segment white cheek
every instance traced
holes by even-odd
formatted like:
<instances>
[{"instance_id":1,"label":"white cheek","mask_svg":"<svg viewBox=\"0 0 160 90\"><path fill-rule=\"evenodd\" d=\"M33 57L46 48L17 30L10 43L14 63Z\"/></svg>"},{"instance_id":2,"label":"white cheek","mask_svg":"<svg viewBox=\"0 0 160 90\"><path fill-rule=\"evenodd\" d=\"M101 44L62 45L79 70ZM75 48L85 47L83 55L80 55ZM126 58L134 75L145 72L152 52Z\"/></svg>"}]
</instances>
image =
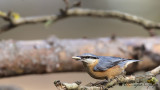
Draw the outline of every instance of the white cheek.
<instances>
[{"instance_id":1,"label":"white cheek","mask_svg":"<svg viewBox=\"0 0 160 90\"><path fill-rule=\"evenodd\" d=\"M93 59L87 59L83 62L89 63L90 64L95 62L97 60Z\"/></svg>"}]
</instances>

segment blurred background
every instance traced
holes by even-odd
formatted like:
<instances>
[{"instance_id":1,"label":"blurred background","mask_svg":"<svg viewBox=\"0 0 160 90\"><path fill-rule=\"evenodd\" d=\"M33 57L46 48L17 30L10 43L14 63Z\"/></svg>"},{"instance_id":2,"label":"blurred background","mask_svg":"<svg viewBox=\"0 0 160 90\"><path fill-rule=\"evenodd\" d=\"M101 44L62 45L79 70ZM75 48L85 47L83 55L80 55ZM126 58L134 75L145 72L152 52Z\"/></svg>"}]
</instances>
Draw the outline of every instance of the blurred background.
<instances>
[{"instance_id":1,"label":"blurred background","mask_svg":"<svg viewBox=\"0 0 160 90\"><path fill-rule=\"evenodd\" d=\"M24 25L13 29L0 35L0 39L9 39L22 40L26 40L45 39L52 35L55 35L60 38L80 38L84 37L93 38L104 37L111 36L114 32L117 36L126 37L137 37L135 36L141 37L141 36L145 37L149 36L145 29L137 25L130 23L123 22L119 20L115 19L94 18L84 17L71 17L57 22L51 25L50 27L46 28L45 29L44 24ZM82 0L82 8L87 8L101 10L99 9L106 10L115 10L128 13L142 17L156 22L160 22L160 11L158 10L160 7L160 1L158 0ZM92 79L89 75L83 72L81 73L75 73L71 72L73 73L56 73L52 74L36 75L29 75L25 76L15 77L0 79L0 84L3 85L14 85L22 88L25 90L56 90L54 84L53 86L53 81L56 80L60 80L64 82L73 82L79 79L85 84L89 82L95 81L97 80ZM0 0L0 10L6 12L11 10L15 12L18 12L22 17L33 16L45 15L56 14L58 13L60 8L64 8L64 2L61 0ZM0 20L0 23L2 26L5 22L2 20ZM71 4L77 0L70 0ZM160 34L160 31L156 30L157 34ZM139 90L141 88L137 87L139 88L132 88L135 90L135 89ZM116 88L113 89L116 90Z\"/></svg>"},{"instance_id":2,"label":"blurred background","mask_svg":"<svg viewBox=\"0 0 160 90\"><path fill-rule=\"evenodd\" d=\"M27 25L21 26L10 31L2 34L1 33L0 38L5 39L10 39L10 38L19 40L20 39L24 39L28 40L33 39L42 39L54 34L58 37L63 38L80 38L86 36L90 38L102 37L109 36L114 33L120 36L126 37L127 36L148 36L148 33L141 27L137 25L135 25L131 23L122 23L122 21L115 19L94 18L82 17L72 17L57 22L47 28L44 27L44 24ZM160 22L160 13L158 10L160 7L160 1L158 0L106 0L82 0L82 7L85 8L95 9L110 10L115 10L128 13L142 17L156 22ZM6 12L10 10L17 12L23 17L28 16L34 16L45 15L56 14L58 13L60 8L64 8L65 7L63 2L61 1L63 0L0 0L0 7L2 11L6 11ZM76 1L77 0L68 0L72 3ZM0 21L0 24L4 24L4 22Z\"/></svg>"}]
</instances>

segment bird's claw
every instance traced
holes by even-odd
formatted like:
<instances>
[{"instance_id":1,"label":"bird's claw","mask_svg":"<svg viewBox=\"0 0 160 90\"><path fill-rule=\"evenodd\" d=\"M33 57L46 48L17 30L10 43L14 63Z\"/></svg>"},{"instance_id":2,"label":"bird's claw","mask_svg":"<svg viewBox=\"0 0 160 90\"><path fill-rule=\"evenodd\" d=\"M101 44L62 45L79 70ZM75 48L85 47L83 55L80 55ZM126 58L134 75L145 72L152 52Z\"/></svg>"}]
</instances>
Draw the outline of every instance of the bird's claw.
<instances>
[{"instance_id":1,"label":"bird's claw","mask_svg":"<svg viewBox=\"0 0 160 90\"><path fill-rule=\"evenodd\" d=\"M120 76L115 76L116 81L117 80L121 80L119 79L125 78L125 75L118 75Z\"/></svg>"}]
</instances>

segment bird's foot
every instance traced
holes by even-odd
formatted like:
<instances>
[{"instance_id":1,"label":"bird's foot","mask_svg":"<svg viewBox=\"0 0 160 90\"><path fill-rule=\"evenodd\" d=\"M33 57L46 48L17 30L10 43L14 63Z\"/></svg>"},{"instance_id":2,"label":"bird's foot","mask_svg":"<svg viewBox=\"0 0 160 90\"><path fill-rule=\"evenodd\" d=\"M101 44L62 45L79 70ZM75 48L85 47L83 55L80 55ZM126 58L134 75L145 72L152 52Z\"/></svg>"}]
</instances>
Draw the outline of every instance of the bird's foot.
<instances>
[{"instance_id":1,"label":"bird's foot","mask_svg":"<svg viewBox=\"0 0 160 90\"><path fill-rule=\"evenodd\" d=\"M116 81L120 84L118 85L121 86L124 84L120 82L122 81L120 80L122 80L127 76L123 75L117 75L119 76L115 76Z\"/></svg>"},{"instance_id":2,"label":"bird's foot","mask_svg":"<svg viewBox=\"0 0 160 90\"><path fill-rule=\"evenodd\" d=\"M109 82L113 81L113 79L108 79L108 83Z\"/></svg>"},{"instance_id":3,"label":"bird's foot","mask_svg":"<svg viewBox=\"0 0 160 90\"><path fill-rule=\"evenodd\" d=\"M125 75L119 75L114 77L116 78L114 79L119 80L126 77Z\"/></svg>"}]
</instances>

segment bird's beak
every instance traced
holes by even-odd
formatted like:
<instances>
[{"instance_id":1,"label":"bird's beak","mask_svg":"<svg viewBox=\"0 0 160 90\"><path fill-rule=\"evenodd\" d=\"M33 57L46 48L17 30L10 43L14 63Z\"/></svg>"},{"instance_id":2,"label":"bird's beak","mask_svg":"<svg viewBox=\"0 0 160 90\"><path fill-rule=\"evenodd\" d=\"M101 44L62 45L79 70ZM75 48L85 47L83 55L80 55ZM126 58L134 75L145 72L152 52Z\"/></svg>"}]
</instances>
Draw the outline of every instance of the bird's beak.
<instances>
[{"instance_id":1,"label":"bird's beak","mask_svg":"<svg viewBox=\"0 0 160 90\"><path fill-rule=\"evenodd\" d=\"M79 56L73 56L72 59L79 60L81 60L81 57Z\"/></svg>"}]
</instances>

